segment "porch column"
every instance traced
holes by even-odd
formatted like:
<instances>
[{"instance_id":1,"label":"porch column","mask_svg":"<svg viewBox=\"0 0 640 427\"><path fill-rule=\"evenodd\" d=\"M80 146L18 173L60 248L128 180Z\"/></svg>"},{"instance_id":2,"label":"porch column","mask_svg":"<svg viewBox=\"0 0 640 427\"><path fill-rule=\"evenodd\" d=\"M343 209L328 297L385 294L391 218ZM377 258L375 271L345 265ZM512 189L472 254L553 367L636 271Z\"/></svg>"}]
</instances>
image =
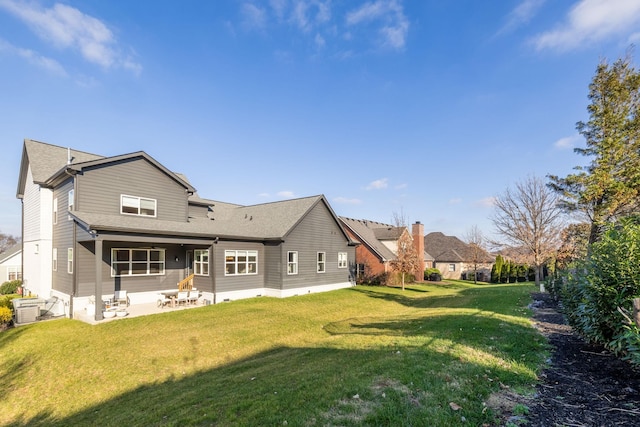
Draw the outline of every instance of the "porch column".
<instances>
[{"instance_id":1,"label":"porch column","mask_svg":"<svg viewBox=\"0 0 640 427\"><path fill-rule=\"evenodd\" d=\"M102 299L102 267L103 247L103 243L102 238L96 237L94 241L95 245L95 291L95 320L98 321L103 320Z\"/></svg>"}]
</instances>

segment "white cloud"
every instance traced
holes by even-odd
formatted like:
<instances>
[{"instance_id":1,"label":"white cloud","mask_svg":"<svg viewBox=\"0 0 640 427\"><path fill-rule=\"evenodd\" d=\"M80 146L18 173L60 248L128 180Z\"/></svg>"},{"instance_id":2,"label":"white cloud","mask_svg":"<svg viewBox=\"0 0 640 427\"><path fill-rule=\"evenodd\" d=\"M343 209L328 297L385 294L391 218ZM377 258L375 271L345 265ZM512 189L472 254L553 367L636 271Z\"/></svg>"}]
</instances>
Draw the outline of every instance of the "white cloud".
<instances>
[{"instance_id":1,"label":"white cloud","mask_svg":"<svg viewBox=\"0 0 640 427\"><path fill-rule=\"evenodd\" d=\"M549 49L554 49L562 51L581 47L585 44L592 43L616 37L623 37L627 39L640 26L640 1L634 0L581 0L571 8L565 21L555 29L541 34L532 40L538 50Z\"/></svg>"},{"instance_id":2,"label":"white cloud","mask_svg":"<svg viewBox=\"0 0 640 427\"><path fill-rule=\"evenodd\" d=\"M281 191L277 193L277 196L284 198L294 198L295 196L293 191L284 190L286 191Z\"/></svg>"},{"instance_id":3,"label":"white cloud","mask_svg":"<svg viewBox=\"0 0 640 427\"><path fill-rule=\"evenodd\" d=\"M322 48L325 46L326 42L324 38L319 34L316 34L315 39L315 43L318 48Z\"/></svg>"},{"instance_id":4,"label":"white cloud","mask_svg":"<svg viewBox=\"0 0 640 427\"><path fill-rule=\"evenodd\" d=\"M503 27L498 31L498 35L512 31L519 27L528 23L535 15L539 9L545 2L547 0L522 0L521 3L512 10L507 17L507 21Z\"/></svg>"},{"instance_id":5,"label":"white cloud","mask_svg":"<svg viewBox=\"0 0 640 427\"><path fill-rule=\"evenodd\" d=\"M44 41L62 49L76 49L86 61L96 64L104 68L121 67L139 73L142 67L129 56L124 56L118 51L117 42L111 30L101 21L91 16L85 14L73 7L58 3L51 8L44 8L35 3L20 2L13 0L0 0L0 7L12 14L21 20Z\"/></svg>"},{"instance_id":6,"label":"white cloud","mask_svg":"<svg viewBox=\"0 0 640 427\"><path fill-rule=\"evenodd\" d=\"M567 149L571 149L575 147L580 139L580 135L576 134L568 137L565 137L561 138L554 143L554 147L557 149L563 150Z\"/></svg>"},{"instance_id":7,"label":"white cloud","mask_svg":"<svg viewBox=\"0 0 640 427\"><path fill-rule=\"evenodd\" d=\"M318 25L328 22L331 17L330 1L310 0L296 0L293 5L293 9L291 15L291 22L301 30L304 32L308 32Z\"/></svg>"},{"instance_id":8,"label":"white cloud","mask_svg":"<svg viewBox=\"0 0 640 427\"><path fill-rule=\"evenodd\" d=\"M364 187L368 190L375 190L384 189L388 187L388 181L387 177L382 179L376 180L372 182L366 187Z\"/></svg>"},{"instance_id":9,"label":"white cloud","mask_svg":"<svg viewBox=\"0 0 640 427\"><path fill-rule=\"evenodd\" d=\"M400 2L396 0L376 0L378 1L366 3L360 7L349 12L346 17L346 22L348 26L354 26L371 23L377 23L382 26L377 30L381 36L381 43L380 47L391 48L396 50L400 50L404 48L409 28L409 22L404 13L403 8Z\"/></svg>"},{"instance_id":10,"label":"white cloud","mask_svg":"<svg viewBox=\"0 0 640 427\"><path fill-rule=\"evenodd\" d=\"M61 76L67 76L67 73L62 65L54 59L43 56L31 50L17 47L0 38L0 52L7 52L21 57L25 59L30 63L40 67Z\"/></svg>"},{"instance_id":11,"label":"white cloud","mask_svg":"<svg viewBox=\"0 0 640 427\"><path fill-rule=\"evenodd\" d=\"M334 202L338 204L343 204L358 205L362 203L362 200L355 198L337 197L333 199Z\"/></svg>"},{"instance_id":12,"label":"white cloud","mask_svg":"<svg viewBox=\"0 0 640 427\"><path fill-rule=\"evenodd\" d=\"M395 186L394 189L398 190L402 190L408 188L408 184L407 183L403 183Z\"/></svg>"},{"instance_id":13,"label":"white cloud","mask_svg":"<svg viewBox=\"0 0 640 427\"><path fill-rule=\"evenodd\" d=\"M492 196L491 197L487 197L476 201L475 203L474 201L474 206L483 207L494 207L496 198Z\"/></svg>"},{"instance_id":14,"label":"white cloud","mask_svg":"<svg viewBox=\"0 0 640 427\"><path fill-rule=\"evenodd\" d=\"M461 203L462 201L462 199L460 198L453 198L448 201L448 203L451 205L456 205Z\"/></svg>"},{"instance_id":15,"label":"white cloud","mask_svg":"<svg viewBox=\"0 0 640 427\"><path fill-rule=\"evenodd\" d=\"M248 29L253 29L262 30L266 27L267 19L267 15L265 9L259 7L251 3L244 3L241 9L241 13L243 20L243 26Z\"/></svg>"}]
</instances>

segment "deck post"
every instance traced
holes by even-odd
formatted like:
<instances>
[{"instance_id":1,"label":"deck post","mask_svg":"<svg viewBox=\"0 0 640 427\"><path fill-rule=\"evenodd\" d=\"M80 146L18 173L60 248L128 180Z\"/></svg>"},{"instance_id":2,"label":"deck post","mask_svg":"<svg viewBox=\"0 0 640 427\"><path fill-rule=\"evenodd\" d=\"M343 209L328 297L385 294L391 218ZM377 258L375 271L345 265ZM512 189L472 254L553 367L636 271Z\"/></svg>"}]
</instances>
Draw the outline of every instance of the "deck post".
<instances>
[{"instance_id":1,"label":"deck post","mask_svg":"<svg viewBox=\"0 0 640 427\"><path fill-rule=\"evenodd\" d=\"M103 320L102 288L102 267L103 247L103 243L102 238L96 237L94 241L95 245L95 293L95 310L94 317L96 321Z\"/></svg>"}]
</instances>

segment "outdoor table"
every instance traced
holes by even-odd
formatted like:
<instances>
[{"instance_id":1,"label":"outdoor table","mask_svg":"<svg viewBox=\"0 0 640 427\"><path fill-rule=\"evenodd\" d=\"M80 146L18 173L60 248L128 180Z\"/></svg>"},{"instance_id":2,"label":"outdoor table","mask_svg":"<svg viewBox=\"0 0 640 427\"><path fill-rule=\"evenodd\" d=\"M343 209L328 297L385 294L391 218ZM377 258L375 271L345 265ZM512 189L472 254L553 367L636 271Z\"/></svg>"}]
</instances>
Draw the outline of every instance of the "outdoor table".
<instances>
[{"instance_id":1,"label":"outdoor table","mask_svg":"<svg viewBox=\"0 0 640 427\"><path fill-rule=\"evenodd\" d=\"M177 290L173 291L164 291L160 293L162 295L170 299L172 309L174 306L175 308L175 301L177 297L178 293L178 291Z\"/></svg>"}]
</instances>

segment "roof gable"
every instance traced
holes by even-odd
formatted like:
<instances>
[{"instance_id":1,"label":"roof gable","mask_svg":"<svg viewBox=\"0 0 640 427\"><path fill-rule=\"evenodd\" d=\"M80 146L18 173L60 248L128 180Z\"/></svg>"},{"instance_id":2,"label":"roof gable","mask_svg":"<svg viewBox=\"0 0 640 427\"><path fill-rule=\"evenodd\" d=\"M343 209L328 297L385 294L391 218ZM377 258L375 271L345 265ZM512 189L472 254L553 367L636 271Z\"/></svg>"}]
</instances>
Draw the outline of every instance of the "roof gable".
<instances>
[{"instance_id":1,"label":"roof gable","mask_svg":"<svg viewBox=\"0 0 640 427\"><path fill-rule=\"evenodd\" d=\"M385 231L383 231L394 227L388 224L384 224L373 221L353 219L352 218L340 217L340 219L344 225L350 229L355 236L359 239L361 243L367 246L370 250L373 253L383 261L388 261L396 258L396 255L376 236L376 232L386 236Z\"/></svg>"}]
</instances>

